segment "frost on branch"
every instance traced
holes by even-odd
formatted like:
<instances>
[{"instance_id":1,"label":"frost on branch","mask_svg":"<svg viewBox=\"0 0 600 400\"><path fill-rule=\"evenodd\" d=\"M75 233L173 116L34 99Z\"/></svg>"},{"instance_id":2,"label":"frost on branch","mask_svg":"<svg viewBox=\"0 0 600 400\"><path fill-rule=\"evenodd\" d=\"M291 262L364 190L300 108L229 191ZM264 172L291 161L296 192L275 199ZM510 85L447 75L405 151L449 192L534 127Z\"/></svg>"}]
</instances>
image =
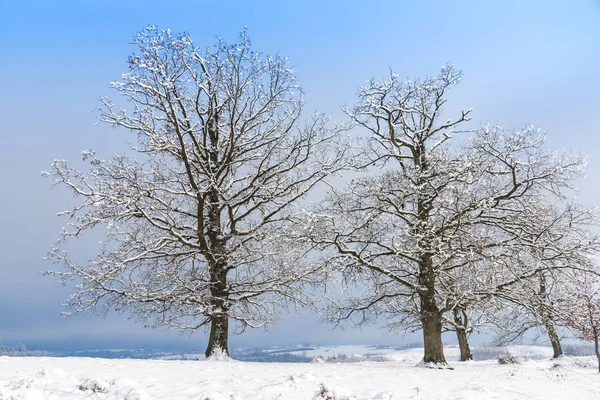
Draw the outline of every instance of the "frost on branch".
<instances>
[{"instance_id":1,"label":"frost on branch","mask_svg":"<svg viewBox=\"0 0 600 400\"><path fill-rule=\"evenodd\" d=\"M134 133L137 137L131 156L121 155L103 161L88 149L81 154L90 167L85 172L71 168L64 160L56 160L47 175L76 194L79 203L62 213L72 217L50 257L64 268L51 272L65 282L75 281L76 287L69 304L73 312L113 309L127 311L151 327L165 326L188 331L211 326L207 357L218 350L226 355L230 320L240 332L249 327L261 327L274 322L281 307L306 303L305 286L314 283L316 267L306 262L306 249L294 237L296 204L317 185L341 169L345 149L337 145L337 128L329 128L326 116L315 114L300 125L303 103L302 92L286 59L253 51L245 30L234 45L219 39L213 47L199 48L187 34L178 34L150 26L133 39L138 51L129 58L129 72L110 85L122 97L124 109L104 97L99 121ZM64 252L64 242L94 228L106 228L101 251L87 264L76 263Z\"/></svg>"}]
</instances>

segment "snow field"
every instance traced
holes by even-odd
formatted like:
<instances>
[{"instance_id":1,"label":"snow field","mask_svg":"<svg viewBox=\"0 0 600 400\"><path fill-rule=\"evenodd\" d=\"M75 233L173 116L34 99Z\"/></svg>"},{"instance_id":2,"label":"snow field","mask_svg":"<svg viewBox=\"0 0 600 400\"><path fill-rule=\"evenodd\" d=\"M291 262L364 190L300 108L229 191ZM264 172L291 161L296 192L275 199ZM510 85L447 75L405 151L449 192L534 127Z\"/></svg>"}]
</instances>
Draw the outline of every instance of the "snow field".
<instances>
[{"instance_id":1,"label":"snow field","mask_svg":"<svg viewBox=\"0 0 600 400\"><path fill-rule=\"evenodd\" d=\"M391 362L281 364L273 363L250 363L234 361L113 360L84 358L22 358L0 357L0 400L54 400L61 399L128 400L182 399L205 400L317 400L325 398L320 393L329 393L339 400L462 399L600 399L600 378L593 357L566 357L558 361L548 359L534 360L528 358L543 355L550 349L528 346L514 351L525 361L518 365L500 365L494 360L462 363L452 362L453 371L414 368L422 349L393 351ZM448 359L455 359L456 349L448 348ZM336 353L341 348L329 348ZM356 346L357 355L360 349Z\"/></svg>"}]
</instances>

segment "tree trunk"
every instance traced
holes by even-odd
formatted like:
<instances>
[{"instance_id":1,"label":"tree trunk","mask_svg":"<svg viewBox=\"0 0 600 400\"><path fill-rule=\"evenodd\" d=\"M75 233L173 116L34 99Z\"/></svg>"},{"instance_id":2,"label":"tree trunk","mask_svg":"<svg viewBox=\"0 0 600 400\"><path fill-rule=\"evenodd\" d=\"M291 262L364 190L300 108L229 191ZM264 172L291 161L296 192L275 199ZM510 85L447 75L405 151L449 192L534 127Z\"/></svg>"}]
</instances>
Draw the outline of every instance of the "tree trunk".
<instances>
[{"instance_id":1,"label":"tree trunk","mask_svg":"<svg viewBox=\"0 0 600 400\"><path fill-rule=\"evenodd\" d=\"M597 358L598 364L598 370L600 374L600 359L599 340L597 332L597 331L594 327L594 333L595 349L595 353Z\"/></svg>"},{"instance_id":2,"label":"tree trunk","mask_svg":"<svg viewBox=\"0 0 600 400\"><path fill-rule=\"evenodd\" d=\"M226 312L221 314L217 314L211 317L211 323L209 340L207 348L205 352L206 358L214 355L218 357L222 355L229 357L228 346L228 316Z\"/></svg>"},{"instance_id":3,"label":"tree trunk","mask_svg":"<svg viewBox=\"0 0 600 400\"><path fill-rule=\"evenodd\" d=\"M432 363L440 365L446 365L447 363L444 355L442 339L442 314L436 302L435 279L436 280L431 254L422 254L420 266L419 283L421 288L427 288L419 292L420 302L420 313L422 325L424 346L424 356L423 361L426 363ZM423 208L421 203L418 208Z\"/></svg>"},{"instance_id":4,"label":"tree trunk","mask_svg":"<svg viewBox=\"0 0 600 400\"><path fill-rule=\"evenodd\" d=\"M207 260L209 265L210 283L209 289L210 293L210 311L209 316L211 325L208 345L205 353L206 357L214 356L219 357L223 356L228 357L228 313L229 307L227 283L228 260L227 253L227 239L223 238L221 214L221 198L219 188L213 185L207 193L208 227L207 225L208 251ZM219 170L220 164L218 148L219 144L219 112L213 109L211 104L212 117L207 122L208 132L211 148L209 155L209 170L214 172ZM204 215L199 212L198 217L199 228L204 222ZM199 235L203 234L205 230L198 228ZM203 198L199 198L199 204L204 204Z\"/></svg>"},{"instance_id":5,"label":"tree trunk","mask_svg":"<svg viewBox=\"0 0 600 400\"><path fill-rule=\"evenodd\" d=\"M464 329L456 329L456 333L460 351L460 361L468 361L473 360L473 355L470 348L467 335Z\"/></svg>"},{"instance_id":6,"label":"tree trunk","mask_svg":"<svg viewBox=\"0 0 600 400\"><path fill-rule=\"evenodd\" d=\"M561 345L558 334L552 322L546 321L545 328L548 334L551 343L553 348L553 358L557 358L563 355L563 351Z\"/></svg>"},{"instance_id":7,"label":"tree trunk","mask_svg":"<svg viewBox=\"0 0 600 400\"><path fill-rule=\"evenodd\" d=\"M453 309L454 320L456 324L456 334L459 346L460 352L460 361L464 361L473 360L473 356L468 342L467 328L468 330L467 324L468 322L465 311L457 307Z\"/></svg>"},{"instance_id":8,"label":"tree trunk","mask_svg":"<svg viewBox=\"0 0 600 400\"><path fill-rule=\"evenodd\" d=\"M439 311L435 303L435 299L427 293L421 295L421 315L424 346L424 356L423 361L426 363L433 363L441 365L447 365L444 353L442 339L442 319Z\"/></svg>"},{"instance_id":9,"label":"tree trunk","mask_svg":"<svg viewBox=\"0 0 600 400\"><path fill-rule=\"evenodd\" d=\"M423 330L424 350L424 356L423 361L426 363L433 363L443 365L447 364L445 359L441 334L442 332L442 322L437 312L433 313L425 313L422 317Z\"/></svg>"},{"instance_id":10,"label":"tree trunk","mask_svg":"<svg viewBox=\"0 0 600 400\"><path fill-rule=\"evenodd\" d=\"M539 274L540 282L540 292L539 290L540 297L543 301L540 309L540 313L544 321L544 326L547 332L553 348L553 358L557 358L563 355L561 344L553 322L553 312L551 306L548 305L549 301L549 296L547 290L547 286L546 277L541 270Z\"/></svg>"},{"instance_id":11,"label":"tree trunk","mask_svg":"<svg viewBox=\"0 0 600 400\"><path fill-rule=\"evenodd\" d=\"M227 290L227 277L226 264L216 263L211 268L211 283L210 287L211 299L211 308L213 313L210 317L211 323L209 339L208 345L205 354L207 358L213 355L218 357L223 356L229 357L228 346L228 305L226 301L228 295Z\"/></svg>"}]
</instances>

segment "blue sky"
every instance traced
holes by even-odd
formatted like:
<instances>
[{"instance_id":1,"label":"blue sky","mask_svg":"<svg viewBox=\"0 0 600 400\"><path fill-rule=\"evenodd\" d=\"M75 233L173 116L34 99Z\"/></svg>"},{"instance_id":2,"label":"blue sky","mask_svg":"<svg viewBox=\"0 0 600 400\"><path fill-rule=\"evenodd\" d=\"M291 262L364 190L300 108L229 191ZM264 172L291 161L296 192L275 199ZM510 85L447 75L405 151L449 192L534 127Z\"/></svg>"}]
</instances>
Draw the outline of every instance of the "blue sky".
<instances>
[{"instance_id":1,"label":"blue sky","mask_svg":"<svg viewBox=\"0 0 600 400\"><path fill-rule=\"evenodd\" d=\"M565 148L590 156L588 178L581 182L581 200L587 203L598 203L600 179L600 0L548 1L350 1L177 1L57 1L0 0L0 178L0 344L20 342L36 346L118 347L122 346L203 348L204 338L202 332L187 339L176 334L144 330L118 316L61 318L59 304L70 293L51 278L41 276L40 271L53 267L42 260L64 222L54 215L72 201L69 194L39 177L54 158L78 159L82 149L93 148L106 157L123 149L127 133L96 125L94 109L99 106L98 97L111 94L107 83L126 71L126 59L134 50L128 43L136 31L149 24L191 33L197 44L211 44L216 34L232 40L246 25L256 49L289 57L305 90L309 109L317 109L341 120L340 106L352 104L356 88L370 77L382 77L392 68L403 77L430 75L449 60L464 70L465 82L452 92L448 109L474 108L474 124L499 121L513 128L530 122L547 131L549 145L557 149ZM310 315L287 317L270 332L255 332L232 338L233 345L295 344L305 340L315 343L395 343L420 340L418 336L392 336L374 329L334 331ZM85 256L92 243L82 242L78 251Z\"/></svg>"}]
</instances>

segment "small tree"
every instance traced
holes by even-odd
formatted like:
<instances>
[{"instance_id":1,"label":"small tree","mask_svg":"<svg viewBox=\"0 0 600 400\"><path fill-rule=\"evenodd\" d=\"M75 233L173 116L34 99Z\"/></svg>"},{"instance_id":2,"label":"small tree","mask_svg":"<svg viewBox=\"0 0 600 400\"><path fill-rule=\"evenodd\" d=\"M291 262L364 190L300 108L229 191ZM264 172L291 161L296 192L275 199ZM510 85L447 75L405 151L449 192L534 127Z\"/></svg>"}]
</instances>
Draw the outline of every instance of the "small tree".
<instances>
[{"instance_id":1,"label":"small tree","mask_svg":"<svg viewBox=\"0 0 600 400\"><path fill-rule=\"evenodd\" d=\"M473 329L469 324L469 317L467 313L466 309L459 306L456 306L452 311L453 316L452 320L454 329L457 336L457 340L459 345L460 355L460 361L467 361L473 359L473 355L468 342L468 336L472 333Z\"/></svg>"},{"instance_id":2,"label":"small tree","mask_svg":"<svg viewBox=\"0 0 600 400\"><path fill-rule=\"evenodd\" d=\"M565 292L560 288L571 283L567 274L560 274L555 271L544 270L539 272L538 276L523 282L511 289L511 294L503 295L503 301L498 303L499 308L495 314L494 323L497 335L496 342L500 344L504 344L519 340L528 332L536 329L540 335L546 334L553 349L553 358L557 358L563 355L559 332L559 327L564 324L567 313L565 301ZM552 276L559 278L554 280Z\"/></svg>"},{"instance_id":3,"label":"small tree","mask_svg":"<svg viewBox=\"0 0 600 400\"><path fill-rule=\"evenodd\" d=\"M86 173L70 168L64 160L56 160L47 174L69 189L82 201L62 214L73 218L50 256L65 269L51 272L65 282L76 281L75 292L69 302L73 312L102 309L128 310L151 327L163 326L192 331L208 325L211 329L206 354L228 353L229 320L236 321L239 331L273 322L280 308L303 298L302 286L311 283L316 268L305 262L305 250L288 234L294 230L294 204L327 177L338 170L344 152L332 144L336 132L327 128L325 116L315 114L304 127L299 124L303 103L302 92L286 59L254 52L245 31L234 45L219 39L213 47L198 48L187 34L176 34L150 26L133 39L138 52L129 58L129 73L110 85L123 97L127 110L104 98L100 121L137 134L137 144L131 147L137 158L121 155L105 161L87 150L82 158L91 166ZM80 265L67 256L63 243L96 227L108 227L102 249L88 265Z\"/></svg>"},{"instance_id":4,"label":"small tree","mask_svg":"<svg viewBox=\"0 0 600 400\"><path fill-rule=\"evenodd\" d=\"M600 348L599 344L600 332L600 281L597 275L587 274L581 274L572 287L572 302L571 300L572 310L570 316L567 320L567 325L575 331L580 339L587 341L594 341L595 353L598 363L598 369L600 373Z\"/></svg>"},{"instance_id":5,"label":"small tree","mask_svg":"<svg viewBox=\"0 0 600 400\"><path fill-rule=\"evenodd\" d=\"M543 206L538 205L535 212L527 212L523 216L527 221L527 231L522 232L520 242L514 247L515 253L512 259L514 264L525 263L536 266L532 275L513 284L497 294L500 300L496 306L500 309L495 315L494 321L499 330L499 341L508 342L519 338L533 328L547 335L553 348L553 358L563 355L558 328L563 326L571 311L569 304L570 295L569 290L579 273L592 272L596 269L590 258L598 250L598 239L591 229L595 224L596 218L594 210L571 203L564 205L556 203Z\"/></svg>"},{"instance_id":6,"label":"small tree","mask_svg":"<svg viewBox=\"0 0 600 400\"><path fill-rule=\"evenodd\" d=\"M483 330L488 324L486 313L482 313L476 306L468 307L458 304L444 317L444 331L452 331L455 333L459 347L460 355L459 361L463 362L473 360L473 354L469 344L469 338L473 332Z\"/></svg>"}]
</instances>

